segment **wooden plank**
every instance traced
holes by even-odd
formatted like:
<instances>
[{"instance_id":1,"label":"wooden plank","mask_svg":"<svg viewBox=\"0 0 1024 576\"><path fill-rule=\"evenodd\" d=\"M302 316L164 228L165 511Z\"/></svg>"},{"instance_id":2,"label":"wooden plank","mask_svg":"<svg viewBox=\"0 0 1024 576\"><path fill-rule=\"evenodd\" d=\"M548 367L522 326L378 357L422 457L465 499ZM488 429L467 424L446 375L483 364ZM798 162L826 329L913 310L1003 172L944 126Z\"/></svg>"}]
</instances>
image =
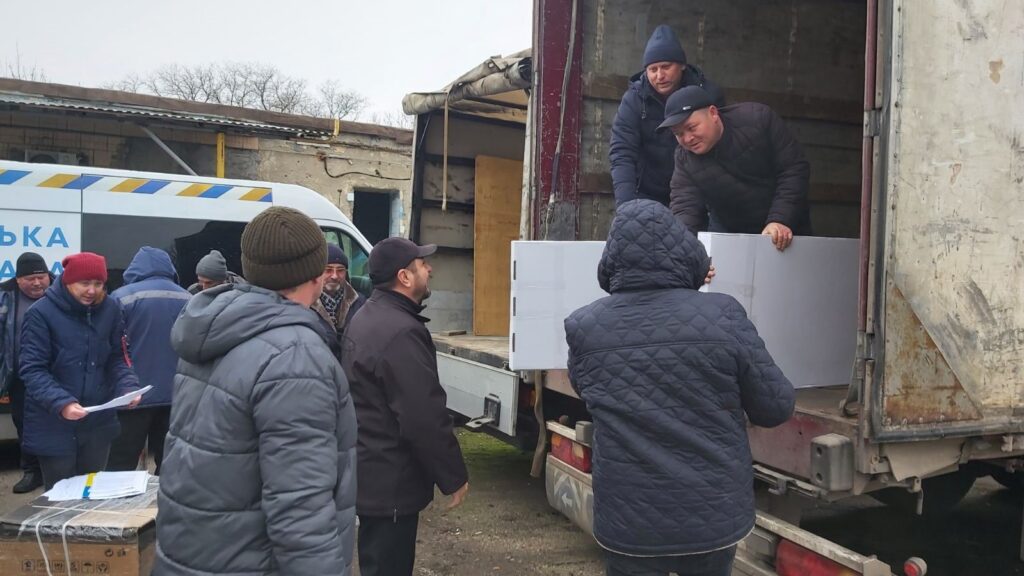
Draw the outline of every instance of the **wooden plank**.
<instances>
[{"instance_id":1,"label":"wooden plank","mask_svg":"<svg viewBox=\"0 0 1024 576\"><path fill-rule=\"evenodd\" d=\"M511 242L518 239L519 232L523 162L479 155L476 162L475 183L474 257L473 320L474 334L480 336L507 336L509 328L509 296L511 288L510 268Z\"/></svg>"}]
</instances>

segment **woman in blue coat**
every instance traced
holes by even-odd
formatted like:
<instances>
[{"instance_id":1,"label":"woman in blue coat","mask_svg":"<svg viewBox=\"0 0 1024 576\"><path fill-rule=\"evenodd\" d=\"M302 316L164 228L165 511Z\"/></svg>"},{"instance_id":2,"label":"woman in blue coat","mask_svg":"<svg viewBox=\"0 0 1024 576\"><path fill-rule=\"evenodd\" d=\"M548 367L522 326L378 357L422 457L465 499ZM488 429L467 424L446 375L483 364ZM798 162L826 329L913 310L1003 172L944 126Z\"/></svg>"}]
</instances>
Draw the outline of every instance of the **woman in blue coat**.
<instances>
[{"instance_id":1,"label":"woman in blue coat","mask_svg":"<svg viewBox=\"0 0 1024 576\"><path fill-rule=\"evenodd\" d=\"M104 469L112 440L118 435L120 427L114 410L87 413L83 407L101 404L139 387L138 381L126 358L123 323L117 302L107 298L104 287L107 276L105 259L101 255L85 252L64 258L64 273L27 312L24 320L20 361L20 375L26 386L27 396L25 411L25 449L39 457L45 486L48 490L59 480Z\"/></svg>"}]
</instances>

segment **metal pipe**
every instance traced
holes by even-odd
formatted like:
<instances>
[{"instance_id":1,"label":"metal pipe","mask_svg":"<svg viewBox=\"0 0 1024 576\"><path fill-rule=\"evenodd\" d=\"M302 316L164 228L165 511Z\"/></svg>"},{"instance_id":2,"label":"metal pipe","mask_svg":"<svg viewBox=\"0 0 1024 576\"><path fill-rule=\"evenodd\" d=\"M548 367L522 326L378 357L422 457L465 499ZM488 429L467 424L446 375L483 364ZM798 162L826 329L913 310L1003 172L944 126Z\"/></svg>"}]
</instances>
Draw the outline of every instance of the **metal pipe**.
<instances>
[{"instance_id":1,"label":"metal pipe","mask_svg":"<svg viewBox=\"0 0 1024 576\"><path fill-rule=\"evenodd\" d=\"M868 290L873 174L873 152L876 129L875 98L877 47L877 0L866 0L866 18L863 103L864 131L862 143L861 195L860 204L860 232L858 285L857 346L856 355L847 396L841 403L841 411L848 416L854 415L858 409L864 377L864 366L868 354L867 319Z\"/></svg>"},{"instance_id":2,"label":"metal pipe","mask_svg":"<svg viewBox=\"0 0 1024 576\"><path fill-rule=\"evenodd\" d=\"M186 163L155 134L147 127L141 124L136 125L146 134L166 153L189 174L195 176L199 175Z\"/></svg>"},{"instance_id":3,"label":"metal pipe","mask_svg":"<svg viewBox=\"0 0 1024 576\"><path fill-rule=\"evenodd\" d=\"M868 276L868 269L870 246L870 227L873 167L873 129L868 130L867 122L862 147L860 234L860 254L858 317L858 331L866 331ZM866 119L873 117L875 109L875 91L877 48L877 0L867 0L867 5L865 49L865 69L863 103L863 109Z\"/></svg>"},{"instance_id":4,"label":"metal pipe","mask_svg":"<svg viewBox=\"0 0 1024 576\"><path fill-rule=\"evenodd\" d=\"M218 132L216 135L216 177L221 178L225 178L226 154L226 136L224 132Z\"/></svg>"}]
</instances>

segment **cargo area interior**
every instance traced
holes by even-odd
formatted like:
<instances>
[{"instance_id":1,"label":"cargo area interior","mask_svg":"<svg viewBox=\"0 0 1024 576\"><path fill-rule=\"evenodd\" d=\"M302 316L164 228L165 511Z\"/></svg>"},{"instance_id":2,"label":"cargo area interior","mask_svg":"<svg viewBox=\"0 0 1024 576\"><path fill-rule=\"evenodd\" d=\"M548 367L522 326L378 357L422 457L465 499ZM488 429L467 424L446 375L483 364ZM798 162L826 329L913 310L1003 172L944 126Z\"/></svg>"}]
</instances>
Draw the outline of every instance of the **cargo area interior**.
<instances>
[{"instance_id":1,"label":"cargo area interior","mask_svg":"<svg viewBox=\"0 0 1024 576\"><path fill-rule=\"evenodd\" d=\"M582 78L577 230L579 240L605 240L614 212L608 150L612 123L630 78L641 71L641 54L653 28L666 23L675 30L692 64L724 89L728 103L751 101L767 104L782 116L801 145L811 166L810 202L815 236L859 238L861 210L866 3L858 0L741 0L727 3L708 0L611 0L594 5L581 3L579 24L585 28L579 74ZM509 268L501 253L518 235L523 192L522 176L527 119L525 91L518 90L489 97L490 103L504 102L501 113L482 113L469 102L452 108L447 119L439 109L418 119L411 233L413 240L438 244L430 309L432 332L449 333L438 338L439 346L476 350L490 364L497 364L507 341L508 292L487 285L486 279ZM838 414L846 386L799 390L801 411L847 428L853 421ZM497 242L485 242L487 231L502 226L517 233ZM446 161L448 178L443 182L440 170Z\"/></svg>"}]
</instances>

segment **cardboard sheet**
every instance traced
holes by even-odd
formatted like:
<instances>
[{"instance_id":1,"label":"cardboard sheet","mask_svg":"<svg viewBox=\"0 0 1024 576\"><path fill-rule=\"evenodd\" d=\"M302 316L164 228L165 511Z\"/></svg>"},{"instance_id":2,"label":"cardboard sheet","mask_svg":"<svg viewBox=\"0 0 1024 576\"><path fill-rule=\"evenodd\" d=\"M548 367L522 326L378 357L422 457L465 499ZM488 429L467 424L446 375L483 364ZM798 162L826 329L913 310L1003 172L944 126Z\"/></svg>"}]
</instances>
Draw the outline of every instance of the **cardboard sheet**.
<instances>
[{"instance_id":1,"label":"cardboard sheet","mask_svg":"<svg viewBox=\"0 0 1024 576\"><path fill-rule=\"evenodd\" d=\"M856 328L858 239L798 237L787 251L779 253L765 236L703 233L698 236L705 245L717 269L717 276L708 289L732 295L743 305L779 366L796 387L828 386L848 383L855 354ZM510 367L514 370L566 369L568 351L564 333L564 318L574 310L606 295L598 286L596 271L604 246L604 242L518 242L513 243L513 264Z\"/></svg>"}]
</instances>

